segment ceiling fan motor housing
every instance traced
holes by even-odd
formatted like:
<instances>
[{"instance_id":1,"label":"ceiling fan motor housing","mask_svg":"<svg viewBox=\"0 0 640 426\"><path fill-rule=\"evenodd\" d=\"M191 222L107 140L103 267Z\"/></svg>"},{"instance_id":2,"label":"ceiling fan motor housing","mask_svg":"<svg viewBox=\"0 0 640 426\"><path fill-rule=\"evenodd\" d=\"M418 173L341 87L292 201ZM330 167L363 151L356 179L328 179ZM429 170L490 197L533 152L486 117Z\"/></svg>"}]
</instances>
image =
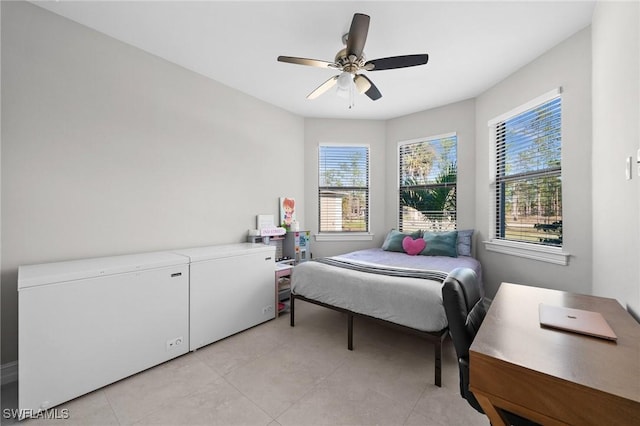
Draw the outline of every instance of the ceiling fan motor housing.
<instances>
[{"instance_id":1,"label":"ceiling fan motor housing","mask_svg":"<svg viewBox=\"0 0 640 426\"><path fill-rule=\"evenodd\" d=\"M366 60L364 53L359 57L356 57L356 55L347 55L347 51L345 47L336 54L335 59L335 63L339 65L342 70L354 74L359 70L365 66Z\"/></svg>"}]
</instances>

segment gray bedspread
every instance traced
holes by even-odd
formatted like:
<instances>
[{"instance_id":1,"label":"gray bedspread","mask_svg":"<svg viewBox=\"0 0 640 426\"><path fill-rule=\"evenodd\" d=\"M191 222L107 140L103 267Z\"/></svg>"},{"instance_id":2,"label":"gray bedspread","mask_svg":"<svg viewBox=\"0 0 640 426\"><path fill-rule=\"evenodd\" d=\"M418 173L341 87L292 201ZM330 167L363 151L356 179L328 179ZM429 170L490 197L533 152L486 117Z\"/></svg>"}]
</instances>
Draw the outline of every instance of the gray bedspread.
<instances>
[{"instance_id":1,"label":"gray bedspread","mask_svg":"<svg viewBox=\"0 0 640 426\"><path fill-rule=\"evenodd\" d=\"M443 256L410 256L404 253L385 251L380 248L373 248L346 253L342 255L334 256L334 258L395 267L402 267L406 268L442 271L448 273L458 267L467 267L473 269L476 273L481 284L482 282L482 271L480 263L474 257L464 256L460 256L456 258Z\"/></svg>"},{"instance_id":2,"label":"gray bedspread","mask_svg":"<svg viewBox=\"0 0 640 426\"><path fill-rule=\"evenodd\" d=\"M442 302L441 286L444 275L433 274L431 279L383 274L379 272L386 267L391 267L397 271L404 269L408 272L440 271L446 273L458 267L471 267L481 278L481 269L478 261L470 257L410 256L403 253L387 252L380 249L367 249L329 258L329 263L314 261L305 262L296 266L293 271L292 280L292 291L296 294L320 302L420 330L433 332L442 330L448 325ZM345 262L356 265L360 264L363 268L345 268L334 265ZM378 273L363 272L368 266L373 266Z\"/></svg>"}]
</instances>

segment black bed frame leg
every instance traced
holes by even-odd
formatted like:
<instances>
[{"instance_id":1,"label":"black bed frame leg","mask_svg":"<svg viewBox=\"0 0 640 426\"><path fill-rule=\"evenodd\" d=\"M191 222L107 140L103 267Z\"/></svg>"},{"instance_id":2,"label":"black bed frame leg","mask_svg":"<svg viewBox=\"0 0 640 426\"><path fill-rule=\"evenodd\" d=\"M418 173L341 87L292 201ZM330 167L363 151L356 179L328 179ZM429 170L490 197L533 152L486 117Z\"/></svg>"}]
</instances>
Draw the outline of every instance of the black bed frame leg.
<instances>
[{"instance_id":1,"label":"black bed frame leg","mask_svg":"<svg viewBox=\"0 0 640 426\"><path fill-rule=\"evenodd\" d=\"M347 314L348 320L348 350L353 350L353 315L351 314Z\"/></svg>"},{"instance_id":2,"label":"black bed frame leg","mask_svg":"<svg viewBox=\"0 0 640 426\"><path fill-rule=\"evenodd\" d=\"M295 302L295 298L294 294L291 294L290 299L290 326L293 327L295 326L295 320L294 315L295 309L294 311Z\"/></svg>"},{"instance_id":3,"label":"black bed frame leg","mask_svg":"<svg viewBox=\"0 0 640 426\"><path fill-rule=\"evenodd\" d=\"M442 344L445 337L441 337L441 338L435 341L434 342L435 367L435 376L434 380L437 387L441 387L441 370L442 364L441 366L442 360Z\"/></svg>"}]
</instances>

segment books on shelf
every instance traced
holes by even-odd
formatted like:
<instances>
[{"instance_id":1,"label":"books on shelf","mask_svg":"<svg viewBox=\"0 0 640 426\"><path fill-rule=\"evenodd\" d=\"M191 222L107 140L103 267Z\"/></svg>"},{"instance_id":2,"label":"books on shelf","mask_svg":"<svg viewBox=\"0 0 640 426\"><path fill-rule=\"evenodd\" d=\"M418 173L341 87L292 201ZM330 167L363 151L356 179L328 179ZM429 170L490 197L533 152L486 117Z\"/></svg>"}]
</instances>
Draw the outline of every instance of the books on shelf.
<instances>
[{"instance_id":1,"label":"books on shelf","mask_svg":"<svg viewBox=\"0 0 640 426\"><path fill-rule=\"evenodd\" d=\"M291 285L291 279L288 277L283 277L278 280L278 290L289 289L290 289Z\"/></svg>"},{"instance_id":2,"label":"books on shelf","mask_svg":"<svg viewBox=\"0 0 640 426\"><path fill-rule=\"evenodd\" d=\"M288 312L290 307L290 302L288 301L278 302L278 312L280 313L284 312Z\"/></svg>"},{"instance_id":3,"label":"books on shelf","mask_svg":"<svg viewBox=\"0 0 640 426\"><path fill-rule=\"evenodd\" d=\"M278 314L282 313L289 312L291 292L291 273L293 269L295 260L293 259L284 259L284 260L276 262L275 271L276 271L277 287L278 310Z\"/></svg>"}]
</instances>

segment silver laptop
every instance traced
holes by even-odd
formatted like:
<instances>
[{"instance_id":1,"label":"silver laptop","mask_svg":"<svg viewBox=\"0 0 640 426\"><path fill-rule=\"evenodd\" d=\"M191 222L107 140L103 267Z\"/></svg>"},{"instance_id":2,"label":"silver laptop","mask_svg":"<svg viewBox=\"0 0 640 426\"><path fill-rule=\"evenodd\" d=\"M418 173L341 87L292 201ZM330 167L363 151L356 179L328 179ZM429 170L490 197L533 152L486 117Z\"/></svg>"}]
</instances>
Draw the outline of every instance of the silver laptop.
<instances>
[{"instance_id":1,"label":"silver laptop","mask_svg":"<svg viewBox=\"0 0 640 426\"><path fill-rule=\"evenodd\" d=\"M592 336L614 341L618 340L616 335L602 315L597 312L583 310L557 306L553 306L539 303L539 320L541 325Z\"/></svg>"}]
</instances>

